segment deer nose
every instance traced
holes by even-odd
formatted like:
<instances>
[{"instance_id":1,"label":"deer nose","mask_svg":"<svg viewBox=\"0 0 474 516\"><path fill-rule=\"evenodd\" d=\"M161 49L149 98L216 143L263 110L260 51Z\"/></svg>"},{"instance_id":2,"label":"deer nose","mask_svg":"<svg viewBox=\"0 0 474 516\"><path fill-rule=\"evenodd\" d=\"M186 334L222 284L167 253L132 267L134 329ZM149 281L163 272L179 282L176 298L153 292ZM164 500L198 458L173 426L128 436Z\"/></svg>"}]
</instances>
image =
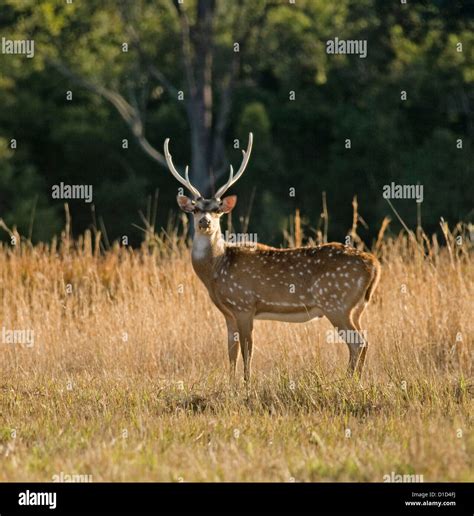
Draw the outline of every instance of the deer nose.
<instances>
[{"instance_id":1,"label":"deer nose","mask_svg":"<svg viewBox=\"0 0 474 516\"><path fill-rule=\"evenodd\" d=\"M199 228L202 229L209 229L211 224L209 219L208 219L204 217L199 220Z\"/></svg>"}]
</instances>

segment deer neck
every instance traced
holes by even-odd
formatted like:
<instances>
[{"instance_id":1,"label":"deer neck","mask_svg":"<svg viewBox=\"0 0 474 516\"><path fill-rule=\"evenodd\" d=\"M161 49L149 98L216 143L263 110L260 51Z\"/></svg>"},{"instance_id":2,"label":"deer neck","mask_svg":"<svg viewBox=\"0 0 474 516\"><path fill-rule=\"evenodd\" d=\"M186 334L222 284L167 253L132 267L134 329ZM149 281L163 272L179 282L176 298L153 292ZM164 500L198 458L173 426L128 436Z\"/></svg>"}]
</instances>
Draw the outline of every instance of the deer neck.
<instances>
[{"instance_id":1,"label":"deer neck","mask_svg":"<svg viewBox=\"0 0 474 516\"><path fill-rule=\"evenodd\" d=\"M194 237L192 249L192 261L193 267L200 279L205 283L212 278L213 269L225 252L225 242L219 229L214 234L206 235L196 233Z\"/></svg>"}]
</instances>

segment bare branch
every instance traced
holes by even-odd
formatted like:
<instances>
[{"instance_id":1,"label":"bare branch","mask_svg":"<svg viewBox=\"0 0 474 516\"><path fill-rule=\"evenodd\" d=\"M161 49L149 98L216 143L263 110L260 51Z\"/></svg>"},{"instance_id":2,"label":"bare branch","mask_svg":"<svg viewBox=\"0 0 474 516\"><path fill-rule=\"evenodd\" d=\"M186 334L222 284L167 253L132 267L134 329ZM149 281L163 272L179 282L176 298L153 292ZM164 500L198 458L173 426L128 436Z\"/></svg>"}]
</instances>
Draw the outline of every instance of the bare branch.
<instances>
[{"instance_id":1,"label":"bare branch","mask_svg":"<svg viewBox=\"0 0 474 516\"><path fill-rule=\"evenodd\" d=\"M151 76L153 77L164 86L167 91L176 99L178 98L178 89L170 83L166 77L163 72L158 69L153 64L148 65L148 70Z\"/></svg>"},{"instance_id":2,"label":"bare branch","mask_svg":"<svg viewBox=\"0 0 474 516\"><path fill-rule=\"evenodd\" d=\"M150 157L161 165L167 167L166 161L163 155L152 146L145 137L143 123L138 110L128 103L124 97L117 92L108 89L102 86L92 82L78 75L71 70L63 63L56 61L48 60L48 63L65 76L96 94L100 95L107 100L113 105L130 128L135 138L142 148Z\"/></svg>"}]
</instances>

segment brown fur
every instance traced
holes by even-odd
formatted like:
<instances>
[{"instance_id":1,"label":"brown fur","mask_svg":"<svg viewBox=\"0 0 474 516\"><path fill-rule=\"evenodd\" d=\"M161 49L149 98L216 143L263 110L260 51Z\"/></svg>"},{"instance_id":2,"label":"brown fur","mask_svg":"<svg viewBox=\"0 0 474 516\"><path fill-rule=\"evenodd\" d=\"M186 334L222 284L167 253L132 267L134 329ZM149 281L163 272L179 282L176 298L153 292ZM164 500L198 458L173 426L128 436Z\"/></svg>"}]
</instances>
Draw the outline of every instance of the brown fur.
<instances>
[{"instance_id":1,"label":"brown fur","mask_svg":"<svg viewBox=\"0 0 474 516\"><path fill-rule=\"evenodd\" d=\"M250 362L252 354L252 338L253 320L257 318L303 322L315 317L326 316L337 329L355 333L357 337L357 343L348 343L350 354L349 372L353 374L361 373L368 345L360 332L360 318L376 287L380 276L380 265L375 256L338 243L332 243L314 247L306 247L291 249L279 249L260 244L239 246L226 244L222 249L216 244L210 245L208 254L198 259L193 256L193 265L196 272L208 289L211 299L224 315L228 326L229 354L231 362L231 374L235 373L237 339L244 358L244 376L247 381L250 376Z\"/></svg>"}]
</instances>

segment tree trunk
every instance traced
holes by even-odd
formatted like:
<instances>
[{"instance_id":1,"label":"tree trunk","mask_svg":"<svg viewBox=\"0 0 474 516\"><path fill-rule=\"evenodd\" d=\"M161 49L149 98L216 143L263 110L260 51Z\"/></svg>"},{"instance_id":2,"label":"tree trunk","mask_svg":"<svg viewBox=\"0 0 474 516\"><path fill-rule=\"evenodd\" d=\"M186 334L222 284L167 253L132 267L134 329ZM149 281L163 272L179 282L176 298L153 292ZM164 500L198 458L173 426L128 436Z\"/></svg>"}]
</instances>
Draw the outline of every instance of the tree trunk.
<instances>
[{"instance_id":1,"label":"tree trunk","mask_svg":"<svg viewBox=\"0 0 474 516\"><path fill-rule=\"evenodd\" d=\"M193 115L196 119L191 121L191 150L192 156L191 160L190 175L192 183L200 192L204 197L208 196L210 191L209 166L206 155L207 142L209 138L202 124L199 124L197 120L197 115Z\"/></svg>"},{"instance_id":2,"label":"tree trunk","mask_svg":"<svg viewBox=\"0 0 474 516\"><path fill-rule=\"evenodd\" d=\"M211 193L211 184L212 128L213 99L212 90L213 44L213 22L215 7L215 0L199 0L197 6L197 16L196 23L191 35L194 49L194 65L195 87L192 93L190 116L192 159L192 177L193 183L198 188L202 195L207 196Z\"/></svg>"}]
</instances>

